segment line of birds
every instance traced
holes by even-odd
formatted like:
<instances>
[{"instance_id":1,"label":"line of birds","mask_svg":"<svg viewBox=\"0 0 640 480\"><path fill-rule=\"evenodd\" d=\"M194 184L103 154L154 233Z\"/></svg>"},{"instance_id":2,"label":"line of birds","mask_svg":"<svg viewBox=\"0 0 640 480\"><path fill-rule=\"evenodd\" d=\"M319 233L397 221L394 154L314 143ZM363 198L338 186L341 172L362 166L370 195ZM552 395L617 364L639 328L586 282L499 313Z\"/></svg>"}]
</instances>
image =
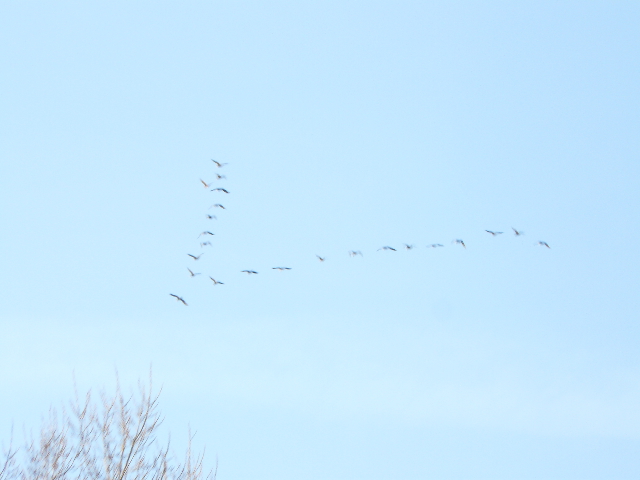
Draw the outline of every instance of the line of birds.
<instances>
[{"instance_id":1,"label":"line of birds","mask_svg":"<svg viewBox=\"0 0 640 480\"><path fill-rule=\"evenodd\" d=\"M175 298L179 302L188 307L188 303L180 296L172 293L169 295ZM209 230L205 230L199 234L197 238L199 239L203 236L214 236L215 234ZM229 194L229 191L224 188L218 187L210 189L210 191L219 192ZM218 169L227 165L227 163L222 163L214 159L211 159ZM201 177L200 181L205 189L209 189L214 184L205 182ZM199 260L204 254L204 252L198 255L186 254L195 261ZM210 206L209 209L214 208L219 208L225 211L225 207L221 204L217 203ZM222 180L226 179L226 176L215 172L216 180ZM200 242L200 247L203 248L212 245L210 241ZM201 273L197 273L188 268L187 269L192 278L202 274ZM217 280L210 276L209 277L215 285L224 285L224 283ZM217 215L206 214L206 218L210 220L217 220Z\"/></svg>"},{"instance_id":2,"label":"line of birds","mask_svg":"<svg viewBox=\"0 0 640 480\"><path fill-rule=\"evenodd\" d=\"M205 189L209 189L213 192L220 192L226 194L230 193L227 189L220 187L211 188L214 183L208 183L201 178L199 179ZM168 294L173 297L179 302L188 307L188 303L180 296L172 293ZM203 237L214 236L215 234L209 230L205 230L198 235L197 239ZM210 205L209 210L213 208L218 208L222 210L226 210L225 206L219 203ZM222 163L212 158L212 161L218 169L227 165L227 163ZM195 261L198 261L204 254L204 252L198 255L190 254L186 254ZM212 281L214 286L220 285L224 285L224 283L210 276L208 278ZM187 268L189 275L193 278L202 274L198 272L195 272L189 268ZM245 270L240 271L249 275L259 274L256 270ZM282 271L291 270L291 267L273 267L273 270L277 270ZM216 180L222 180L226 179L226 176L215 172ZM200 242L200 247L203 248L212 245L210 241ZM217 220L217 215L206 214L206 218L210 220Z\"/></svg>"},{"instance_id":3,"label":"line of birds","mask_svg":"<svg viewBox=\"0 0 640 480\"><path fill-rule=\"evenodd\" d=\"M363 253L359 250L350 250L347 254L351 257L359 256L363 257ZM220 192L225 194L229 194L229 190L219 187L209 189L211 192ZM376 250L379 251L397 251L397 249L391 246L385 245ZM188 307L187 303L181 296L170 293L169 295ZM213 232L206 230L198 234L198 239L204 236L215 236ZM455 239L450 243L463 246L466 250L466 243L461 239ZM498 231L484 230L493 237L504 234L504 232ZM248 275L254 275L260 273L256 271L247 269L239 271ZM211 159L218 169L229 164L216 161L218 160ZM223 204L215 203L210 206L209 209L214 208L226 210ZM220 285L224 285L224 283L210 276L209 277L214 286ZM427 245L427 248L437 248L444 247L444 244L434 243ZM199 260L204 254L204 252L198 255L186 254L195 261ZM515 236L523 236L524 232L515 228L511 227ZM538 241L534 245L551 248L547 242L543 241ZM417 248L412 244L403 244L403 248L408 251ZM293 269L290 267L272 267L272 270L286 271ZM189 274L192 278L202 274L194 272L189 268L187 268ZM200 179L205 189L208 189L213 185ZM213 245L208 241L200 242L201 248ZM226 179L226 176L216 173L216 180L221 180ZM216 215L207 214L206 218L210 220L217 219ZM320 262L326 262L326 257L315 255Z\"/></svg>"}]
</instances>

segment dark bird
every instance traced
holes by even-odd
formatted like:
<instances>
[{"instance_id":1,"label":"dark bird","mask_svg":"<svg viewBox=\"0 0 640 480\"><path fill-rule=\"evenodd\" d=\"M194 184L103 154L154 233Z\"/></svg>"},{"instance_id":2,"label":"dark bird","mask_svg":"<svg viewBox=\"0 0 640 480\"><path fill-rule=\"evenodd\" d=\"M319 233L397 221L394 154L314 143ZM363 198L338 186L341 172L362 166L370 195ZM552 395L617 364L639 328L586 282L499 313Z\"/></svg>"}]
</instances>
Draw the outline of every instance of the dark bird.
<instances>
[{"instance_id":1,"label":"dark bird","mask_svg":"<svg viewBox=\"0 0 640 480\"><path fill-rule=\"evenodd\" d=\"M178 301L182 302L185 306L188 306L184 299L176 295L172 294L169 295L173 297Z\"/></svg>"},{"instance_id":2,"label":"dark bird","mask_svg":"<svg viewBox=\"0 0 640 480\"><path fill-rule=\"evenodd\" d=\"M191 257L195 260L196 260L196 261L200 259L200 258L204 253L199 254L201 255L195 256L191 254L186 254Z\"/></svg>"},{"instance_id":3,"label":"dark bird","mask_svg":"<svg viewBox=\"0 0 640 480\"><path fill-rule=\"evenodd\" d=\"M362 252L360 251L350 251L348 252L351 257L354 257L358 255L363 256Z\"/></svg>"},{"instance_id":4,"label":"dark bird","mask_svg":"<svg viewBox=\"0 0 640 480\"><path fill-rule=\"evenodd\" d=\"M516 229L512 227L513 232L514 230L514 235L516 236L520 236L524 234L524 232L522 231L516 230Z\"/></svg>"},{"instance_id":5,"label":"dark bird","mask_svg":"<svg viewBox=\"0 0 640 480\"><path fill-rule=\"evenodd\" d=\"M430 244L429 247L432 248L443 247L443 245L441 244Z\"/></svg>"},{"instance_id":6,"label":"dark bird","mask_svg":"<svg viewBox=\"0 0 640 480\"><path fill-rule=\"evenodd\" d=\"M210 246L212 245L211 242L207 241L208 242L201 242L200 245L203 249L206 246Z\"/></svg>"},{"instance_id":7,"label":"dark bird","mask_svg":"<svg viewBox=\"0 0 640 480\"><path fill-rule=\"evenodd\" d=\"M535 244L537 245L544 246L550 249L550 246L546 243L548 242L541 241L539 241Z\"/></svg>"},{"instance_id":8,"label":"dark bird","mask_svg":"<svg viewBox=\"0 0 640 480\"><path fill-rule=\"evenodd\" d=\"M196 273L192 272L189 268L188 270L189 272L191 277L193 277L197 275L200 275L200 273Z\"/></svg>"},{"instance_id":9,"label":"dark bird","mask_svg":"<svg viewBox=\"0 0 640 480\"><path fill-rule=\"evenodd\" d=\"M414 248L415 248L415 246L411 244L412 245L408 244L404 244L404 246L406 250L410 250Z\"/></svg>"},{"instance_id":10,"label":"dark bird","mask_svg":"<svg viewBox=\"0 0 640 480\"><path fill-rule=\"evenodd\" d=\"M498 232L487 230L485 230L486 232L491 234L491 235L495 237L495 236L504 233L502 232Z\"/></svg>"},{"instance_id":11,"label":"dark bird","mask_svg":"<svg viewBox=\"0 0 640 480\"><path fill-rule=\"evenodd\" d=\"M217 180L226 179L226 176L225 175L221 175L216 173L215 175L216 175Z\"/></svg>"},{"instance_id":12,"label":"dark bird","mask_svg":"<svg viewBox=\"0 0 640 480\"><path fill-rule=\"evenodd\" d=\"M220 168L228 164L229 163L221 163L213 159L212 158L212 162L214 162L218 168Z\"/></svg>"},{"instance_id":13,"label":"dark bird","mask_svg":"<svg viewBox=\"0 0 640 480\"><path fill-rule=\"evenodd\" d=\"M215 234L209 231L203 231L198 237L198 238L203 235L209 235L214 236Z\"/></svg>"},{"instance_id":14,"label":"dark bird","mask_svg":"<svg viewBox=\"0 0 640 480\"><path fill-rule=\"evenodd\" d=\"M387 250L396 251L396 249L392 247L388 246L384 246L380 248L379 247L378 251L383 250Z\"/></svg>"},{"instance_id":15,"label":"dark bird","mask_svg":"<svg viewBox=\"0 0 640 480\"><path fill-rule=\"evenodd\" d=\"M209 209L216 207L214 208L220 208L225 209L225 207L223 205L219 204L215 204L209 207Z\"/></svg>"},{"instance_id":16,"label":"dark bird","mask_svg":"<svg viewBox=\"0 0 640 480\"><path fill-rule=\"evenodd\" d=\"M318 255L315 256L319 259L320 262L324 262L326 259L326 257L322 257Z\"/></svg>"},{"instance_id":17,"label":"dark bird","mask_svg":"<svg viewBox=\"0 0 640 480\"><path fill-rule=\"evenodd\" d=\"M212 191L219 191L223 192L227 194L229 193L226 189L222 188L216 188L211 190Z\"/></svg>"},{"instance_id":18,"label":"dark bird","mask_svg":"<svg viewBox=\"0 0 640 480\"><path fill-rule=\"evenodd\" d=\"M287 270L291 270L291 268L289 267L274 267L271 269L276 269L282 271Z\"/></svg>"},{"instance_id":19,"label":"dark bird","mask_svg":"<svg viewBox=\"0 0 640 480\"><path fill-rule=\"evenodd\" d=\"M218 218L214 215L210 215L208 214L206 215L209 220L214 219L218 220L216 219Z\"/></svg>"},{"instance_id":20,"label":"dark bird","mask_svg":"<svg viewBox=\"0 0 640 480\"><path fill-rule=\"evenodd\" d=\"M246 273L250 275L251 274L258 274L258 272L251 270L244 270L240 272L245 273Z\"/></svg>"},{"instance_id":21,"label":"dark bird","mask_svg":"<svg viewBox=\"0 0 640 480\"><path fill-rule=\"evenodd\" d=\"M212 277L209 276L209 278L213 281L214 285L223 284L225 283L216 280Z\"/></svg>"},{"instance_id":22,"label":"dark bird","mask_svg":"<svg viewBox=\"0 0 640 480\"><path fill-rule=\"evenodd\" d=\"M211 184L207 184L206 182L201 179L200 180L201 182L204 186L204 188L208 188L212 185Z\"/></svg>"},{"instance_id":23,"label":"dark bird","mask_svg":"<svg viewBox=\"0 0 640 480\"><path fill-rule=\"evenodd\" d=\"M464 240L458 239L457 239L452 242L452 243L461 244L466 250L466 246L463 241Z\"/></svg>"}]
</instances>

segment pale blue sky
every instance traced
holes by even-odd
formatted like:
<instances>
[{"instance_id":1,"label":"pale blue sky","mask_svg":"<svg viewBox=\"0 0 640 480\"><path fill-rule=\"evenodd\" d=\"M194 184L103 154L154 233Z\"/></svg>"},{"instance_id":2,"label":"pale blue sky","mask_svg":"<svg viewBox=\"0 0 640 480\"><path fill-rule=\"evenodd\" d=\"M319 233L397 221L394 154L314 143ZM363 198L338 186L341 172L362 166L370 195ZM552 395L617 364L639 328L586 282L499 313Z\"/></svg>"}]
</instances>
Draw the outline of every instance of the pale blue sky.
<instances>
[{"instance_id":1,"label":"pale blue sky","mask_svg":"<svg viewBox=\"0 0 640 480\"><path fill-rule=\"evenodd\" d=\"M74 371L80 388L112 388L115 368L128 389L153 366L156 384L163 385L162 405L167 427L180 446L190 423L211 460L220 457L219 479L626 479L640 476L640 368L638 312L638 182L640 6L632 2L237 2L2 2L0 25L0 224L0 323L0 438L8 438L11 425L34 427L49 408L72 396ZM199 178L213 182L216 171L228 177L216 183L232 192L228 195L203 190ZM210 248L201 249L196 238L203 229L215 232ZM190 306L179 305L168 293L182 295ZM349 258L348 250L362 250L363 258ZM413 251L400 251L403 242L417 245ZM197 263L186 255L206 251ZM207 274L226 283L214 288ZM217 170L210 158L230 164ZM494 239L484 229L506 232ZM227 210L207 210L220 201ZM189 279L187 267L203 275ZM468 249L450 243L463 238ZM398 252L376 251L385 244ZM511 226L526 232L515 238ZM552 249L533 245L543 239Z\"/></svg>"}]
</instances>

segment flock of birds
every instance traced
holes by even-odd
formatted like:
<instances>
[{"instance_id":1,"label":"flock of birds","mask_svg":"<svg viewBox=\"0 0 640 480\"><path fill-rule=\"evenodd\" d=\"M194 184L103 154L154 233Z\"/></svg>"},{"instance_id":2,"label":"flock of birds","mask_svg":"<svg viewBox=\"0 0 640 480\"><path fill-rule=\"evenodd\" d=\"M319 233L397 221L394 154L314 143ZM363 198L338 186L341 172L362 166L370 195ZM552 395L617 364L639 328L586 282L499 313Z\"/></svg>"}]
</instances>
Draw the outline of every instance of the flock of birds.
<instances>
[{"instance_id":1,"label":"flock of birds","mask_svg":"<svg viewBox=\"0 0 640 480\"><path fill-rule=\"evenodd\" d=\"M200 241L200 247L202 248L213 245L206 239L210 236L216 235L208 229L200 233L197 238L204 237L204 241ZM220 187L212 188L213 183L208 183L201 179L200 180L204 188L214 192L229 194L230 192L224 188ZM169 295L188 307L188 303L181 296L171 293ZM358 250L349 250L348 255L352 257L363 256L362 252ZM397 248L386 245L379 248L378 251L397 251ZM209 207L209 211L213 208L224 210L226 209L221 203L214 203ZM466 249L465 242L461 239L455 239L451 243L456 245L460 245ZM500 231L484 230L489 234L494 237L505 233ZM211 159L217 168L222 168L228 164ZM209 277L214 286L220 285L224 285L224 283L210 276ZM240 270L240 272L249 275L259 274L256 270ZM204 253L197 255L189 254L186 255L195 261L200 259ZM538 241L534 245L551 248L547 242L543 241ZM186 269L191 277L195 277L202 274L193 271L189 268ZM291 267L272 267L273 270L286 271L291 270ZM514 236L521 236L525 233L512 227ZM444 245L435 243L427 245L428 248L437 248L444 247ZM412 250L416 246L412 244L403 244L404 250ZM226 179L225 175L217 173L215 175L217 181ZM210 220L217 220L217 216L207 213L206 218ZM316 254L317 259L322 263L327 258Z\"/></svg>"}]
</instances>

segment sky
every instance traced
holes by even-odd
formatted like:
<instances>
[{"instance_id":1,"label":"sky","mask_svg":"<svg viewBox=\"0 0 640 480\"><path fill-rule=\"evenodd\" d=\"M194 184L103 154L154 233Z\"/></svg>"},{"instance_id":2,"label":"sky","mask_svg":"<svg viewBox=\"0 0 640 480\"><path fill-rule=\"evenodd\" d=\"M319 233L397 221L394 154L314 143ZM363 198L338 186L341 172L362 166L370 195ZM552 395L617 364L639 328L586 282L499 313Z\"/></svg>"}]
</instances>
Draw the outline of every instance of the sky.
<instances>
[{"instance_id":1,"label":"sky","mask_svg":"<svg viewBox=\"0 0 640 480\"><path fill-rule=\"evenodd\" d=\"M179 452L191 426L209 467L219 461L218 479L630 479L640 475L640 366L638 313L639 147L640 6L633 2L417 2L275 0L271 2L1 2L0 23L0 292L0 443L8 441L11 431L36 430L49 409L71 399L74 388L113 391L117 377L126 392L152 371L167 431ZM202 230L215 233L202 248ZM230 194L204 189L201 180ZM182 296L188 307L168 295Z\"/></svg>"}]
</instances>

